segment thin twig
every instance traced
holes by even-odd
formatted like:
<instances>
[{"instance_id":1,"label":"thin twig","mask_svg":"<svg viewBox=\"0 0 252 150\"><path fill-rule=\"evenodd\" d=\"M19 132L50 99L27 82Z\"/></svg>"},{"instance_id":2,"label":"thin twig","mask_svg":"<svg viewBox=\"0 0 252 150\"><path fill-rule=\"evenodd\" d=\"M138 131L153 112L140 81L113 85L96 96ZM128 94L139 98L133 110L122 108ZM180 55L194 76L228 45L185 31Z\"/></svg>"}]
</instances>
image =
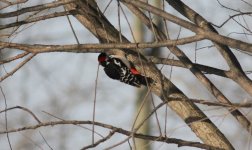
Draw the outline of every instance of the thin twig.
<instances>
[{"instance_id":1,"label":"thin twig","mask_svg":"<svg viewBox=\"0 0 252 150\"><path fill-rule=\"evenodd\" d=\"M60 118L59 117L52 114L48 112L44 111L41 111L44 113L54 118L58 119L62 121L66 121L64 119ZM91 132L93 132L92 130L93 129L90 129L86 127L79 125L75 125L81 128L85 129ZM99 133L95 131L94 131L94 133L101 137L102 138L104 138L104 136Z\"/></svg>"},{"instance_id":2,"label":"thin twig","mask_svg":"<svg viewBox=\"0 0 252 150\"><path fill-rule=\"evenodd\" d=\"M52 150L54 149L49 145L49 144L40 131L39 132L39 133L48 147Z\"/></svg>"},{"instance_id":3,"label":"thin twig","mask_svg":"<svg viewBox=\"0 0 252 150\"><path fill-rule=\"evenodd\" d=\"M7 100L2 88L1 84L0 86L1 92L3 96L5 104L5 109L7 109ZM7 115L7 111L5 111L5 128L7 132L8 130L8 122ZM11 150L12 150L12 146L10 140L9 133L6 134L9 146Z\"/></svg>"},{"instance_id":4,"label":"thin twig","mask_svg":"<svg viewBox=\"0 0 252 150\"><path fill-rule=\"evenodd\" d=\"M0 14L0 18L8 18L17 16L30 12L36 11L40 11L51 8L54 8L64 5L75 2L77 0L65 0L63 1L54 1L50 3L43 4L29 7L23 8L19 10L11 12L3 13Z\"/></svg>"},{"instance_id":5,"label":"thin twig","mask_svg":"<svg viewBox=\"0 0 252 150\"><path fill-rule=\"evenodd\" d=\"M93 113L92 120L94 123L95 119L95 113L96 103L97 89L98 82L99 68L100 65L98 64L96 77L95 84L95 89L94 98L93 109ZM95 125L93 123L92 128L92 144L94 144L94 135L95 131L94 133L95 129Z\"/></svg>"},{"instance_id":6,"label":"thin twig","mask_svg":"<svg viewBox=\"0 0 252 150\"><path fill-rule=\"evenodd\" d=\"M129 139L134 137L135 139L135 134L146 121L147 120L151 117L153 113L154 113L162 106L167 103L167 101L163 101L162 103L155 107L152 111L141 123L137 125L137 127L131 129L132 134L125 139L105 149L106 150L108 150L116 147L124 143L129 140ZM142 108L144 103L142 101L142 103L139 110L137 115L139 115L140 111ZM135 122L134 122L132 127L134 127L135 126ZM146 92L148 93L150 91ZM147 95L149 94L145 94ZM135 120L136 122L136 119Z\"/></svg>"},{"instance_id":7,"label":"thin twig","mask_svg":"<svg viewBox=\"0 0 252 150\"><path fill-rule=\"evenodd\" d=\"M223 23L219 25L214 25L216 24L211 23L212 25L218 28L220 28L226 24L227 22L235 17L243 15L248 15L252 14L252 12L242 12L244 13L240 13L230 16L229 17L229 18L223 22Z\"/></svg>"},{"instance_id":8,"label":"thin twig","mask_svg":"<svg viewBox=\"0 0 252 150\"><path fill-rule=\"evenodd\" d=\"M31 55L17 66L10 72L0 78L0 82L1 82L10 76L11 76L18 70L22 67L33 58L36 54L37 53L35 53Z\"/></svg>"},{"instance_id":9,"label":"thin twig","mask_svg":"<svg viewBox=\"0 0 252 150\"><path fill-rule=\"evenodd\" d=\"M20 106L16 106L12 107L5 109L1 111L0 112L0 113L10 111L8 110L16 109L20 109L27 112L39 123L41 123L41 122L38 118L32 111L27 108Z\"/></svg>"},{"instance_id":10,"label":"thin twig","mask_svg":"<svg viewBox=\"0 0 252 150\"><path fill-rule=\"evenodd\" d=\"M0 7L0 11L1 10L14 5L24 3L28 1L29 0L17 0L13 2L12 2L5 0L1 0L1 2L3 2L7 4L8 5L2 6Z\"/></svg>"},{"instance_id":11,"label":"thin twig","mask_svg":"<svg viewBox=\"0 0 252 150\"><path fill-rule=\"evenodd\" d=\"M68 15L66 15L68 22L70 26L72 32L78 45L81 43L79 41L77 35L72 24L70 19ZM67 12L66 8L64 7L65 12Z\"/></svg>"},{"instance_id":12,"label":"thin twig","mask_svg":"<svg viewBox=\"0 0 252 150\"><path fill-rule=\"evenodd\" d=\"M4 29L8 29L9 28L23 25L35 22L36 23L40 21L49 19L59 17L68 15L72 14L72 15L76 13L73 11L65 11L63 12L56 12L46 15L44 15L36 17L30 18L30 17L23 20L17 21L15 22L2 25L0 25L0 30ZM15 32L17 30L16 28Z\"/></svg>"},{"instance_id":13,"label":"thin twig","mask_svg":"<svg viewBox=\"0 0 252 150\"><path fill-rule=\"evenodd\" d=\"M95 147L102 143L103 142L107 141L109 139L113 136L116 131L116 130L117 129L113 130L105 137L92 144L82 148L81 150L84 150Z\"/></svg>"},{"instance_id":14,"label":"thin twig","mask_svg":"<svg viewBox=\"0 0 252 150\"><path fill-rule=\"evenodd\" d=\"M8 58L4 60L0 60L0 65L11 62L12 61L22 58L29 54L29 52L26 52L19 54L15 56Z\"/></svg>"}]
</instances>

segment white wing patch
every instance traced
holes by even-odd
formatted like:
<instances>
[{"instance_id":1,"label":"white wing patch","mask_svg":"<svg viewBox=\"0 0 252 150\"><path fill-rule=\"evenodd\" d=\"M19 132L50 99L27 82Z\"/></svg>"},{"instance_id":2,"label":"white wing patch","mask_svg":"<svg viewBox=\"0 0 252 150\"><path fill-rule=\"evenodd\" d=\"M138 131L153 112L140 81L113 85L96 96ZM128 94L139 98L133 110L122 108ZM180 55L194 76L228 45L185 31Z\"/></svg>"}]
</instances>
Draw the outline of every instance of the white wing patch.
<instances>
[{"instance_id":1,"label":"white wing patch","mask_svg":"<svg viewBox=\"0 0 252 150\"><path fill-rule=\"evenodd\" d=\"M122 69L122 74L125 75L126 75L126 71L127 73L126 69L122 68L121 71Z\"/></svg>"},{"instance_id":2,"label":"white wing patch","mask_svg":"<svg viewBox=\"0 0 252 150\"><path fill-rule=\"evenodd\" d=\"M111 55L112 57L120 59L128 68L131 68L131 66L128 60L124 57L123 56Z\"/></svg>"},{"instance_id":3,"label":"white wing patch","mask_svg":"<svg viewBox=\"0 0 252 150\"><path fill-rule=\"evenodd\" d=\"M117 65L121 67L121 63L117 60L116 60L113 62Z\"/></svg>"}]
</instances>

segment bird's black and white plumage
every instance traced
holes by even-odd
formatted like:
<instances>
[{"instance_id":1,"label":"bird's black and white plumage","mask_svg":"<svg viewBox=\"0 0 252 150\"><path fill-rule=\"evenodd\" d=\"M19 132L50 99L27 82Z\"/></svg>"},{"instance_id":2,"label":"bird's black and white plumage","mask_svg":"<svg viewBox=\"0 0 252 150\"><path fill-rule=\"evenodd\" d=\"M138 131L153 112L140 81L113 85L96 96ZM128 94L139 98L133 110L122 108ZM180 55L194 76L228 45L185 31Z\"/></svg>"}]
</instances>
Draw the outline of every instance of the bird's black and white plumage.
<instances>
[{"instance_id":1,"label":"bird's black and white plumage","mask_svg":"<svg viewBox=\"0 0 252 150\"><path fill-rule=\"evenodd\" d=\"M102 65L104 68L104 70L108 77L112 78L113 79L118 80L127 84L134 86L139 87L142 85L143 85L147 86L147 82L151 83L152 81L152 79L151 78L142 76L132 65L129 61L125 60L122 59L124 58L120 58L113 55L107 55L106 53L102 53L98 56L98 60L101 66Z\"/></svg>"}]
</instances>

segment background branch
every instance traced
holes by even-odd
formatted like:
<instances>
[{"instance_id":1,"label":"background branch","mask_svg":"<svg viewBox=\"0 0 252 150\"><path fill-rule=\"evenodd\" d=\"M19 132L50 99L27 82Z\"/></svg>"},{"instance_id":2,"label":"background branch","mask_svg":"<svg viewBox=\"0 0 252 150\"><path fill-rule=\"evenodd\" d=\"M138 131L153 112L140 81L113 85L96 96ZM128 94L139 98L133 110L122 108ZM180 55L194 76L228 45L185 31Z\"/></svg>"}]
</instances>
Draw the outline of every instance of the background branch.
<instances>
[{"instance_id":1,"label":"background branch","mask_svg":"<svg viewBox=\"0 0 252 150\"><path fill-rule=\"evenodd\" d=\"M103 139L108 140L105 138L109 138L108 139L115 133L112 132L114 132L129 136L129 135L134 134L134 137L152 141L158 141L167 143L171 144L177 144L179 147L184 146L188 146L201 148L206 149L221 150L221 148L204 144L202 144L198 142L194 142L186 141L179 139L171 138L156 136L145 135L141 134L133 133L129 131L106 124L98 122L86 121L66 120L62 121L59 121L43 122L33 126L27 126L15 129L13 129L6 131L0 131L0 134L3 134L17 132L27 130L33 130L39 128L48 126L65 125L79 125L83 124L94 125L98 126L112 130L109 135L103 138ZM96 143L97 144L99 144L102 140L101 141Z\"/></svg>"}]
</instances>

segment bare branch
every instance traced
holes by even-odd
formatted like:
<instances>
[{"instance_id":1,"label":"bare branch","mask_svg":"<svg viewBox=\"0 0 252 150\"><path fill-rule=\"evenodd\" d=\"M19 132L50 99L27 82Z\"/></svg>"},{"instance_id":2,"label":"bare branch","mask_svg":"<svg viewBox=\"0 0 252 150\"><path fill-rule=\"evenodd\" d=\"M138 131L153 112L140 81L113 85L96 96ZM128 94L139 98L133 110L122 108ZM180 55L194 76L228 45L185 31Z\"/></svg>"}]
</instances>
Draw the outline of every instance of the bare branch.
<instances>
[{"instance_id":1,"label":"bare branch","mask_svg":"<svg viewBox=\"0 0 252 150\"><path fill-rule=\"evenodd\" d=\"M193 65L203 72L203 73L208 74L212 74L228 78L231 78L231 72L229 71L223 70L208 66L195 63ZM158 64L163 64L175 66L180 67L186 68L190 69L179 60L170 59L164 58L159 58L152 56L148 58L151 60L149 61L153 61L151 62Z\"/></svg>"},{"instance_id":2,"label":"bare branch","mask_svg":"<svg viewBox=\"0 0 252 150\"><path fill-rule=\"evenodd\" d=\"M10 72L0 78L0 82L1 82L10 76L11 76L18 70L22 67L33 58L36 54L36 53L29 56L29 57L22 62L17 66Z\"/></svg>"},{"instance_id":3,"label":"bare branch","mask_svg":"<svg viewBox=\"0 0 252 150\"><path fill-rule=\"evenodd\" d=\"M62 12L55 12L51 14L41 16L27 19L12 23L11 23L4 25L0 25L0 30L9 28L23 25L35 22L37 22L48 19L59 17L68 15L73 14L75 14L74 11L66 11Z\"/></svg>"},{"instance_id":4,"label":"bare branch","mask_svg":"<svg viewBox=\"0 0 252 150\"><path fill-rule=\"evenodd\" d=\"M231 79L232 79L237 83L251 95L252 95L252 82L246 75L243 71L240 64L237 59L228 46L231 46L227 43L224 43L224 45L214 42L213 42L215 46L219 51L222 55L228 65L229 65L231 74L230 75ZM206 19L205 19L199 14L179 0L165 0L184 16L199 26L206 30L214 32L218 34L218 32L210 25Z\"/></svg>"},{"instance_id":5,"label":"bare branch","mask_svg":"<svg viewBox=\"0 0 252 150\"><path fill-rule=\"evenodd\" d=\"M52 150L54 149L49 145L49 144L41 132L39 130L39 133L48 147Z\"/></svg>"},{"instance_id":6,"label":"bare branch","mask_svg":"<svg viewBox=\"0 0 252 150\"><path fill-rule=\"evenodd\" d=\"M159 16L181 26L190 30L196 33L197 34L203 35L205 38L215 42L220 43L225 45L229 45L230 47L239 49L245 51L252 52L252 45L251 43L247 43L242 41L226 37L227 36L223 36L210 31L205 30L187 21L181 19L177 17L167 13L159 9L140 1L135 1L125 0L126 2L135 6L151 12L154 14Z\"/></svg>"},{"instance_id":7,"label":"bare branch","mask_svg":"<svg viewBox=\"0 0 252 150\"><path fill-rule=\"evenodd\" d=\"M198 99L194 99L188 98L190 99L173 99L170 101L183 101L188 100L193 102L196 103L210 106L214 106L229 107L232 111L237 109L240 108L250 108L252 107L252 103L233 103L231 104L219 102L215 102L212 100L213 101L208 100Z\"/></svg>"},{"instance_id":8,"label":"bare branch","mask_svg":"<svg viewBox=\"0 0 252 150\"><path fill-rule=\"evenodd\" d=\"M115 132L118 133L129 136L130 135L134 134L134 137L137 138L153 141L157 141L164 142L170 144L177 144L179 147L186 146L196 147L205 149L218 150L223 150L223 149L208 145L199 143L200 142L192 142L179 139L163 137L152 136L148 135L139 134L128 131L121 128L119 128L106 124L98 122L86 121L67 120L63 121L59 121L45 122L32 126L28 126L20 128L8 130L9 131L0 131L0 134L3 134L16 132L28 130L35 129L42 127L50 126L63 125L74 125L87 124L91 125L94 124L97 126L99 126L105 128L110 129Z\"/></svg>"},{"instance_id":9,"label":"bare branch","mask_svg":"<svg viewBox=\"0 0 252 150\"><path fill-rule=\"evenodd\" d=\"M10 111L8 110L16 109L20 109L27 112L39 123L41 123L41 122L38 118L32 111L27 108L20 106L13 106L15 107L11 107L4 110L0 111L0 113Z\"/></svg>"},{"instance_id":10,"label":"bare branch","mask_svg":"<svg viewBox=\"0 0 252 150\"><path fill-rule=\"evenodd\" d=\"M104 49L129 49L150 48L170 46L180 45L196 41L203 40L202 36L198 35L190 37L178 39L176 40L169 40L160 42L156 42L136 43L119 43L99 44L83 44L77 45L79 44L65 45L45 45L33 44L35 45L23 44L14 43L2 42L0 40L0 47L3 48L10 48L22 50L33 53L55 52L90 52L95 53L100 52Z\"/></svg>"},{"instance_id":11,"label":"bare branch","mask_svg":"<svg viewBox=\"0 0 252 150\"><path fill-rule=\"evenodd\" d=\"M7 109L8 105L7 107L7 100L5 94L1 85L0 84L0 89L4 99L5 109ZM8 130L8 120L7 113L6 110L4 115L5 115L5 129ZM12 150L12 146L10 140L9 133L6 134L6 135L10 149Z\"/></svg>"},{"instance_id":12,"label":"bare branch","mask_svg":"<svg viewBox=\"0 0 252 150\"><path fill-rule=\"evenodd\" d=\"M25 13L36 11L39 11L51 8L59 7L60 6L74 2L76 0L65 0L63 1L56 1L49 3L38 5L30 7L27 7L16 11L5 13L0 13L0 18L8 18L17 16L21 15Z\"/></svg>"},{"instance_id":13,"label":"bare branch","mask_svg":"<svg viewBox=\"0 0 252 150\"><path fill-rule=\"evenodd\" d=\"M197 68L195 67L191 61L179 48L175 47L168 47L171 51L174 54L180 59L183 64L187 66L191 72L195 75L208 90L208 91L216 97L220 102L225 103L231 103L219 89ZM161 15L165 18L175 23L182 23L179 25L183 26L186 25L186 21L185 21L167 13L148 4L143 2L137 1L126 1L129 3L136 6L152 12L157 15ZM238 110L234 110L236 111L231 111L232 114L239 122L241 124L246 128L249 133L251 129L251 125L250 121ZM148 28L150 28L150 24L147 20L145 16L140 12L136 10L136 8L131 7L131 9L135 14L139 16L144 23L147 24ZM159 31L157 27L156 28L156 34L158 34L161 41L166 39L165 34L164 36L163 32ZM195 25L190 23L190 27L187 27L188 29L193 30L192 28L199 28ZM204 30L202 29L200 28L200 30Z\"/></svg>"},{"instance_id":14,"label":"bare branch","mask_svg":"<svg viewBox=\"0 0 252 150\"><path fill-rule=\"evenodd\" d=\"M29 54L29 52L26 52L19 54L10 58L8 58L4 60L0 60L0 65L11 62L12 61L22 58Z\"/></svg>"},{"instance_id":15,"label":"bare branch","mask_svg":"<svg viewBox=\"0 0 252 150\"><path fill-rule=\"evenodd\" d=\"M6 0L2 0L0 1L4 3L8 5L2 6L0 7L0 11L1 10L8 7L18 4L21 4L26 2L29 0L16 0L15 2L11 2Z\"/></svg>"},{"instance_id":16,"label":"bare branch","mask_svg":"<svg viewBox=\"0 0 252 150\"><path fill-rule=\"evenodd\" d=\"M211 24L216 27L220 28L224 26L227 22L235 17L243 15L251 15L252 13L252 12L244 12L242 13L243 12L230 16L229 17L229 18L224 21L224 22L219 25L216 25L212 23Z\"/></svg>"},{"instance_id":17,"label":"bare branch","mask_svg":"<svg viewBox=\"0 0 252 150\"><path fill-rule=\"evenodd\" d=\"M109 139L115 134L116 130L112 130L107 136L103 138L92 144L82 148L81 150L84 150L98 146L99 144L108 140Z\"/></svg>"}]
</instances>

